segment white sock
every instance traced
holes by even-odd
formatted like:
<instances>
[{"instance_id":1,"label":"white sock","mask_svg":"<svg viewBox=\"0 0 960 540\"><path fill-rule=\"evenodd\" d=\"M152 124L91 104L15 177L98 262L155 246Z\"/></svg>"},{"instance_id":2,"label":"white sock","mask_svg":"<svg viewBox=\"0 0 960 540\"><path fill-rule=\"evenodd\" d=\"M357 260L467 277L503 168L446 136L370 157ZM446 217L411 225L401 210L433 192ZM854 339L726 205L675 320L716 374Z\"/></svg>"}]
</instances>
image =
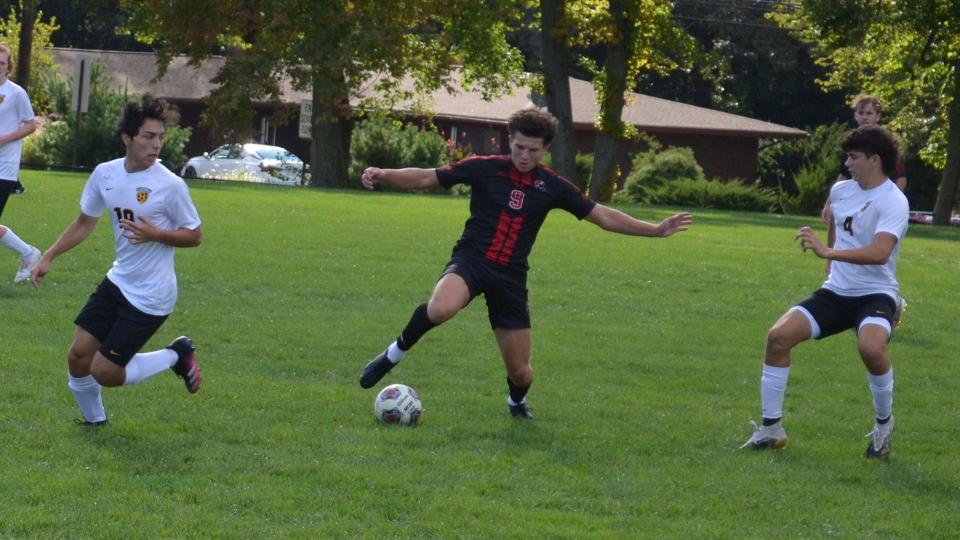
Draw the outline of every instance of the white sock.
<instances>
[{"instance_id":1,"label":"white sock","mask_svg":"<svg viewBox=\"0 0 960 540\"><path fill-rule=\"evenodd\" d=\"M30 246L17 236L8 226L5 233L0 238L0 243L1 243L22 256L30 255Z\"/></svg>"},{"instance_id":2,"label":"white sock","mask_svg":"<svg viewBox=\"0 0 960 540\"><path fill-rule=\"evenodd\" d=\"M761 379L761 395L762 417L772 419L783 417L783 405L790 369L789 367L783 368L771 366L764 364Z\"/></svg>"},{"instance_id":3,"label":"white sock","mask_svg":"<svg viewBox=\"0 0 960 540\"><path fill-rule=\"evenodd\" d=\"M101 397L101 385L96 381L92 375L76 378L68 373L68 385L72 392L80 408L85 420L89 422L98 422L106 420L106 416Z\"/></svg>"},{"instance_id":4,"label":"white sock","mask_svg":"<svg viewBox=\"0 0 960 540\"><path fill-rule=\"evenodd\" d=\"M406 351L401 350L395 340L387 349L387 356L391 363L396 364L402 360L406 353Z\"/></svg>"},{"instance_id":5,"label":"white sock","mask_svg":"<svg viewBox=\"0 0 960 540\"><path fill-rule=\"evenodd\" d=\"M883 419L889 418L892 414L894 380L893 375L893 367L887 373L882 375L875 375L868 373L868 382L872 395L877 419Z\"/></svg>"},{"instance_id":6,"label":"white sock","mask_svg":"<svg viewBox=\"0 0 960 540\"><path fill-rule=\"evenodd\" d=\"M145 380L172 367L176 362L178 357L176 352L171 349L160 349L162 350L144 353L139 353L133 356L125 368L125 379L123 385L129 385L136 384Z\"/></svg>"}]
</instances>

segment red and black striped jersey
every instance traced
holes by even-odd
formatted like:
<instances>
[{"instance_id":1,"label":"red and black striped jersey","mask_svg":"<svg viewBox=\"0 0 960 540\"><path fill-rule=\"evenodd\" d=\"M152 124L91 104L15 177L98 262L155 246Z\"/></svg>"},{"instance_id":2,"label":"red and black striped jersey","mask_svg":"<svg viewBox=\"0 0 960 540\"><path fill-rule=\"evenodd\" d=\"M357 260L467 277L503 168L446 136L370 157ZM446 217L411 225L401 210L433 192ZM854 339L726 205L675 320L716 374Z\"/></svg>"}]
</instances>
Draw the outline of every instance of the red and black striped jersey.
<instances>
[{"instance_id":1,"label":"red and black striped jersey","mask_svg":"<svg viewBox=\"0 0 960 540\"><path fill-rule=\"evenodd\" d=\"M596 203L585 196L574 184L540 164L527 173L519 172L508 155L474 156L435 170L440 183L446 189L460 183L471 186L470 216L454 251L465 250L502 266L520 270L528 269L527 259L540 228L550 210L561 207L579 219L586 217L593 209Z\"/></svg>"}]
</instances>

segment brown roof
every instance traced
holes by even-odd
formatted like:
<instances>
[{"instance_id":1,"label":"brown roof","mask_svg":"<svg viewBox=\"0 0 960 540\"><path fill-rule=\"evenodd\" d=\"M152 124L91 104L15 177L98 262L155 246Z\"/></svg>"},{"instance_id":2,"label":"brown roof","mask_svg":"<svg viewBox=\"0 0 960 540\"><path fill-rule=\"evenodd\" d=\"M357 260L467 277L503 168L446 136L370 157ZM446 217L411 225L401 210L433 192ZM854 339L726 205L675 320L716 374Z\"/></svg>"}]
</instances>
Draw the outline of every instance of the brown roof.
<instances>
[{"instance_id":1,"label":"brown roof","mask_svg":"<svg viewBox=\"0 0 960 540\"><path fill-rule=\"evenodd\" d=\"M80 54L87 54L95 61L103 64L116 89L133 93L151 92L158 97L191 101L204 101L215 86L211 82L226 60L222 57L211 57L198 68L189 66L187 56L175 56L164 77L152 83L157 71L154 53L53 48L54 58L64 76L73 76L75 58ZM807 136L802 130L737 115L640 94L630 93L623 115L624 120L633 124L642 131L654 133L691 133L749 137L796 138ZM534 105L535 96L528 87L517 87L511 94L489 101L484 100L479 92L465 91L454 94L441 90L434 92L426 101L437 117L460 120L501 123L514 111ZM574 124L587 128L593 125L599 109L592 84L586 81L570 78ZM309 93L293 90L288 83L284 88L284 101L290 103L309 101ZM403 87L412 90L412 81L406 80Z\"/></svg>"}]
</instances>

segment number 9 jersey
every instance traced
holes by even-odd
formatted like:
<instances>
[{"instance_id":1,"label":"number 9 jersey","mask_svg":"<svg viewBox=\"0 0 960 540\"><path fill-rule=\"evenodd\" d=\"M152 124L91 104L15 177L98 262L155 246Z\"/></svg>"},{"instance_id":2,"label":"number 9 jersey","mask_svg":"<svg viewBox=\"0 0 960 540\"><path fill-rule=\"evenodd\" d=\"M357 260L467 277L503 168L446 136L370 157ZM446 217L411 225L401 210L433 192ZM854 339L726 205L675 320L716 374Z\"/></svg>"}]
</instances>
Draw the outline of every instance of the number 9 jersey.
<instances>
[{"instance_id":1,"label":"number 9 jersey","mask_svg":"<svg viewBox=\"0 0 960 540\"><path fill-rule=\"evenodd\" d=\"M175 248L158 242L131 243L120 225L120 218L140 223L144 220L163 230L196 229L202 224L185 182L158 161L143 171L128 173L124 166L125 158L119 158L97 166L83 188L80 203L82 213L97 219L106 212L112 223L116 253L116 258L107 276L121 291L130 303L143 312L158 316L167 315L172 312L177 298L177 282L174 263Z\"/></svg>"}]
</instances>

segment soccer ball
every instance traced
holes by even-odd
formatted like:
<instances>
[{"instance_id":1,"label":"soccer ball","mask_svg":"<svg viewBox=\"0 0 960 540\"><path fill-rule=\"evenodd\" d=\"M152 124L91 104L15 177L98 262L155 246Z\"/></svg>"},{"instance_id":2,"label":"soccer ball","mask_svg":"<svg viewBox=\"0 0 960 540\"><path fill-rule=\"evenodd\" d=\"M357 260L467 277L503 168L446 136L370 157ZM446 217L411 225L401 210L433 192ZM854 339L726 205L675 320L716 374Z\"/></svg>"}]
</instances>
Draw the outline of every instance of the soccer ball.
<instances>
[{"instance_id":1,"label":"soccer ball","mask_svg":"<svg viewBox=\"0 0 960 540\"><path fill-rule=\"evenodd\" d=\"M387 424L414 426L418 423L422 409L421 402L417 393L413 388L402 384L392 384L382 389L375 399L374 410L376 418L381 422Z\"/></svg>"}]
</instances>

